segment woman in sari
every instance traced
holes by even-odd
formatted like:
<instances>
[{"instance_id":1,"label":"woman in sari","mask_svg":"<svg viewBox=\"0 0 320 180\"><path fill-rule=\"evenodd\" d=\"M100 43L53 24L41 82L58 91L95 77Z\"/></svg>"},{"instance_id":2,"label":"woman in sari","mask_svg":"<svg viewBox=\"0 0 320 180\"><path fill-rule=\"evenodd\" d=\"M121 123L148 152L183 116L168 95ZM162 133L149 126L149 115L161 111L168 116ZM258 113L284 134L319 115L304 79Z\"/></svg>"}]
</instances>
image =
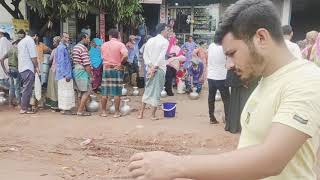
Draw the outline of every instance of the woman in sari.
<instances>
[{"instance_id":1,"label":"woman in sari","mask_svg":"<svg viewBox=\"0 0 320 180\"><path fill-rule=\"evenodd\" d=\"M207 81L207 69L208 53L206 46L205 48L205 44L204 42L200 42L199 44L200 46L196 49L195 49L193 53L201 60L203 65L204 65L204 72L201 78L200 79L200 80L202 84Z\"/></svg>"},{"instance_id":2,"label":"woman in sari","mask_svg":"<svg viewBox=\"0 0 320 180\"><path fill-rule=\"evenodd\" d=\"M169 58L167 61L167 66L166 77L165 88L168 95L169 96L173 96L172 85L173 80L175 80L176 76L176 72L179 70L180 66L180 62L184 62L186 59L184 55L183 57L183 52L179 46L177 45L178 43L177 37L173 36L170 38L169 45L167 52L167 57Z\"/></svg>"},{"instance_id":3,"label":"woman in sari","mask_svg":"<svg viewBox=\"0 0 320 180\"><path fill-rule=\"evenodd\" d=\"M52 52L50 57L51 67L49 71L48 82L47 92L46 97L47 97L46 104L48 106L52 109L56 111L58 110L58 87L56 79L55 81L56 71L56 48L59 44L61 39L60 36L57 36L53 38L53 44L54 48Z\"/></svg>"},{"instance_id":4,"label":"woman in sari","mask_svg":"<svg viewBox=\"0 0 320 180\"><path fill-rule=\"evenodd\" d=\"M90 58L90 62L92 67L92 71L94 78L94 79L92 82L92 90L95 92L97 92L101 84L102 78L102 73L103 67L102 63L101 50L102 40L97 38L94 38L91 43L91 47L89 51Z\"/></svg>"},{"instance_id":5,"label":"woman in sari","mask_svg":"<svg viewBox=\"0 0 320 180\"><path fill-rule=\"evenodd\" d=\"M310 60L316 64L316 65L320 67L320 33L318 33L318 35L316 39L315 44L313 46L310 57Z\"/></svg>"},{"instance_id":6,"label":"woman in sari","mask_svg":"<svg viewBox=\"0 0 320 180\"><path fill-rule=\"evenodd\" d=\"M306 34L307 46L302 52L304 58L313 62L314 62L315 50L316 40L317 42L318 32L316 31L311 31Z\"/></svg>"}]
</instances>

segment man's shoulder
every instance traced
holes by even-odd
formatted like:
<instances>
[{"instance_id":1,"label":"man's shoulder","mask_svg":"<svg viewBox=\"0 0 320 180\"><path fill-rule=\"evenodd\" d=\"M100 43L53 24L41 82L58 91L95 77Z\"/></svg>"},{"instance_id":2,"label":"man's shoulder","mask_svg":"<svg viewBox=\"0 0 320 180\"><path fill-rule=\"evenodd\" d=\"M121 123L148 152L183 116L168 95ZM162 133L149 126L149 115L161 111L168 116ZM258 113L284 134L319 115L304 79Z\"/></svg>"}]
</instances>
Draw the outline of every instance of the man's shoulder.
<instances>
[{"instance_id":1,"label":"man's shoulder","mask_svg":"<svg viewBox=\"0 0 320 180\"><path fill-rule=\"evenodd\" d=\"M288 72L284 77L286 80L286 85L301 87L312 88L317 88L320 92L320 68L318 67L313 63L303 59L300 59L295 61L297 67L293 70Z\"/></svg>"},{"instance_id":2,"label":"man's shoulder","mask_svg":"<svg viewBox=\"0 0 320 180\"><path fill-rule=\"evenodd\" d=\"M287 46L292 47L299 47L297 44L289 40L285 40L285 44L286 42Z\"/></svg>"},{"instance_id":3,"label":"man's shoulder","mask_svg":"<svg viewBox=\"0 0 320 180\"><path fill-rule=\"evenodd\" d=\"M82 51L86 49L84 48L86 48L83 44L79 43L77 44L73 47L73 51Z\"/></svg>"},{"instance_id":4,"label":"man's shoulder","mask_svg":"<svg viewBox=\"0 0 320 180\"><path fill-rule=\"evenodd\" d=\"M63 44L59 44L57 47L57 49L65 48L64 47L64 45Z\"/></svg>"}]
</instances>

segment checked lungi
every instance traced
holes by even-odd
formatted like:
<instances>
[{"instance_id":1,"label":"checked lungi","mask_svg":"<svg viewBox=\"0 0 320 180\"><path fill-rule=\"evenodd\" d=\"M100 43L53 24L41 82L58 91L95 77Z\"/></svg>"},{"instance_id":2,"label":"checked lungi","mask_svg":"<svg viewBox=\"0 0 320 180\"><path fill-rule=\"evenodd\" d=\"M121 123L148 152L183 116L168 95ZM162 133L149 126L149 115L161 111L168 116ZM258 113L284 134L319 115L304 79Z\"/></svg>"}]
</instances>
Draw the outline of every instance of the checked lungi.
<instances>
[{"instance_id":1,"label":"checked lungi","mask_svg":"<svg viewBox=\"0 0 320 180\"><path fill-rule=\"evenodd\" d=\"M122 92L122 86L124 73L123 70L116 70L112 68L104 68L102 76L101 92L102 96L121 96Z\"/></svg>"}]
</instances>

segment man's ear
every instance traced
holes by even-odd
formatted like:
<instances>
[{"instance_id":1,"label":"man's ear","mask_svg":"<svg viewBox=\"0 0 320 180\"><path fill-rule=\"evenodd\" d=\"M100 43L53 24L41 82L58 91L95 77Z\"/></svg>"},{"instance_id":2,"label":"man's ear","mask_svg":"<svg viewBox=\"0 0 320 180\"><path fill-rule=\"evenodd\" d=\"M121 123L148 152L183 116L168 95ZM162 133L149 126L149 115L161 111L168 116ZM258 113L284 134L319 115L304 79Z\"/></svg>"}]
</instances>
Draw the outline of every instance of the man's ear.
<instances>
[{"instance_id":1,"label":"man's ear","mask_svg":"<svg viewBox=\"0 0 320 180\"><path fill-rule=\"evenodd\" d=\"M256 32L256 33L253 38L253 42L255 46L255 47L263 49L265 49L267 46L272 40L271 36L268 30L264 28L259 28Z\"/></svg>"}]
</instances>

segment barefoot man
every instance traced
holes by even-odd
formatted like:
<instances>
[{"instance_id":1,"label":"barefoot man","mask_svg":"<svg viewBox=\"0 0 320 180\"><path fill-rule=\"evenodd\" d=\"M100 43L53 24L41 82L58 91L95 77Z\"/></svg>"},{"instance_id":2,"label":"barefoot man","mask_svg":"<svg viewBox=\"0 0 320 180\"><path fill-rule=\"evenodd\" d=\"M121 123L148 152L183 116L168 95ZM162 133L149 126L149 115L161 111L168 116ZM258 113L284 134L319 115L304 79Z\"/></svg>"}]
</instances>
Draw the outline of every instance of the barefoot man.
<instances>
[{"instance_id":1,"label":"barefoot man","mask_svg":"<svg viewBox=\"0 0 320 180\"><path fill-rule=\"evenodd\" d=\"M156 37L152 38L147 42L145 47L143 56L145 63L147 67L147 79L144 94L142 98L142 106L138 118L142 119L146 104L152 105L152 119L156 121L156 111L160 101L160 93L164 86L165 82L166 63L165 58L166 52L170 41L167 40L169 28L166 24L162 23L157 25L156 29L158 34Z\"/></svg>"},{"instance_id":2,"label":"barefoot man","mask_svg":"<svg viewBox=\"0 0 320 180\"><path fill-rule=\"evenodd\" d=\"M120 99L122 87L121 85L123 81L124 69L123 64L127 61L128 55L128 51L124 44L120 41L120 32L116 29L112 29L108 31L109 35L109 41L104 43L101 48L102 55L104 67L103 68L102 80L101 91L102 98L101 99L101 116L106 118L107 114L106 112L107 102L109 97L114 97L115 103L115 113L113 117L117 118L121 116L120 111Z\"/></svg>"}]
</instances>

